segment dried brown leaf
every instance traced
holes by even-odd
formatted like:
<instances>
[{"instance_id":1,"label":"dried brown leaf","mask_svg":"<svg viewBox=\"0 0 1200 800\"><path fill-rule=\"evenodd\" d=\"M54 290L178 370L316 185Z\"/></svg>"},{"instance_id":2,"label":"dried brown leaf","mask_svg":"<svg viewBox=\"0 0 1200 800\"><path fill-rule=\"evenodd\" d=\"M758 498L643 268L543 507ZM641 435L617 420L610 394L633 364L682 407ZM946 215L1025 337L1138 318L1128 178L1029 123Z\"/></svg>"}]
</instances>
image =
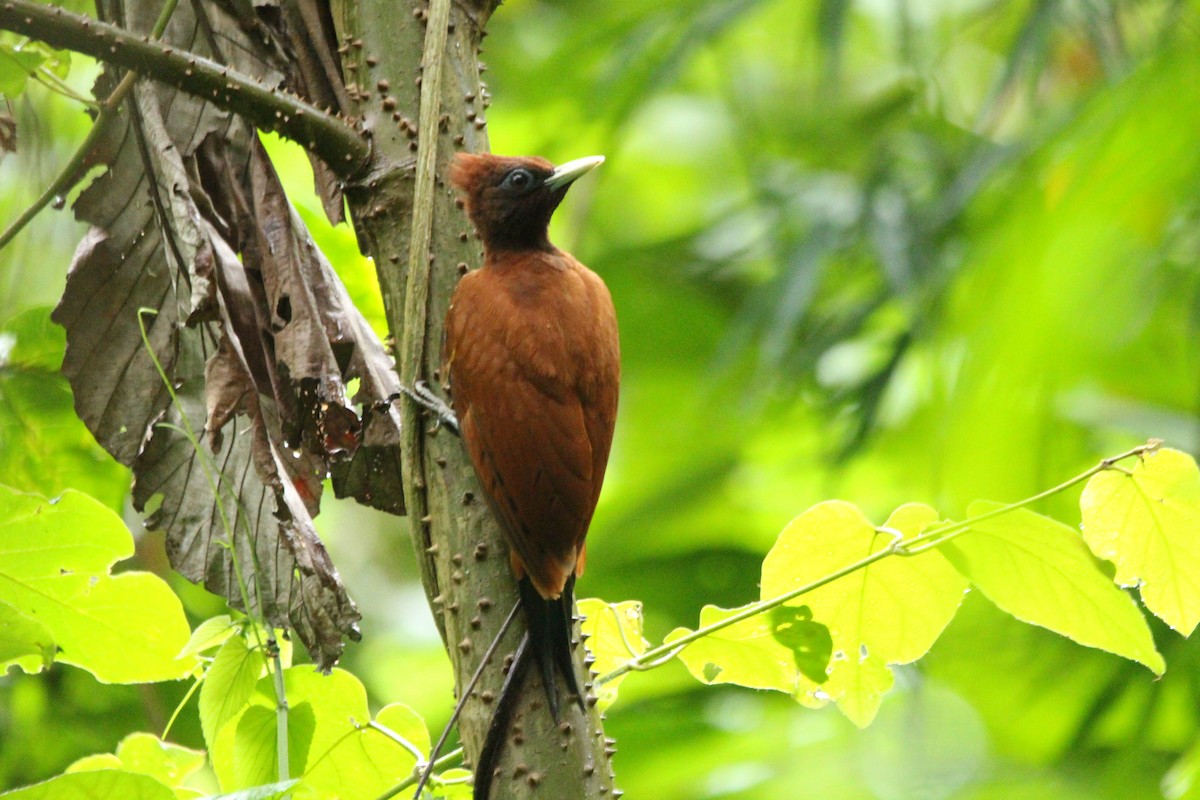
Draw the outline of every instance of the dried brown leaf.
<instances>
[{"instance_id":1,"label":"dried brown leaf","mask_svg":"<svg viewBox=\"0 0 1200 800\"><path fill-rule=\"evenodd\" d=\"M124 125L115 127L96 152L106 155L109 169L80 196L75 213L94 226L76 252L55 320L66 328L68 344L63 368L74 389L77 411L103 446L135 472L134 503L140 509L158 503L147 524L165 531L174 568L272 625L294 629L320 667L330 668L341 652L343 636L357 637L358 615L313 527L324 477L333 472L368 476L353 485L358 500L402 511L398 478L398 415L385 401L397 388L391 362L291 207L253 129L208 104L144 81L135 86ZM299 39L280 40L278 23L285 16L265 5L180 4L167 31L171 44L222 61L272 84L298 80L293 49ZM145 30L159 4L139 0L103 8ZM347 381L360 381L357 398L347 397Z\"/></svg>"}]
</instances>

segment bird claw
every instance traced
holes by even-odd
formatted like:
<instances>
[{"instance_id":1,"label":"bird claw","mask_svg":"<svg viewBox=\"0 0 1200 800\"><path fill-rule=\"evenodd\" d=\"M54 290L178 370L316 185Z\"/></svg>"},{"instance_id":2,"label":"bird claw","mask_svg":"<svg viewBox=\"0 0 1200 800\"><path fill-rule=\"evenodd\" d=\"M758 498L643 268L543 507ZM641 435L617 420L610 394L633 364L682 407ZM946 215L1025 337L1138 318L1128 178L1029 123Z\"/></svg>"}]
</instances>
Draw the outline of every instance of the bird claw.
<instances>
[{"instance_id":1,"label":"bird claw","mask_svg":"<svg viewBox=\"0 0 1200 800\"><path fill-rule=\"evenodd\" d=\"M427 382L422 380L415 383L413 387L400 386L400 393L407 397L431 414L435 420L434 430L443 426L456 435L459 434L458 420L452 408L433 391Z\"/></svg>"}]
</instances>

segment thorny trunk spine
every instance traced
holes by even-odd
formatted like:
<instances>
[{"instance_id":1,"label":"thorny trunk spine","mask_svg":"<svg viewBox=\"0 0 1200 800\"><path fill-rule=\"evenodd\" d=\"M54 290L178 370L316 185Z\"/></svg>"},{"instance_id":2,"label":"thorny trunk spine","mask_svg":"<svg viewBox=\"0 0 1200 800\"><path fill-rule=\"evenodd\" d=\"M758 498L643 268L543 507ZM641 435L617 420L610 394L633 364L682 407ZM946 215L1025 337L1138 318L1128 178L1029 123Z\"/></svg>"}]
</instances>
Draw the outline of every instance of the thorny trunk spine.
<instances>
[{"instance_id":1,"label":"thorny trunk spine","mask_svg":"<svg viewBox=\"0 0 1200 800\"><path fill-rule=\"evenodd\" d=\"M496 3L486 0L451 3L441 72L440 111L432 132L420 126L421 58L431 9L423 2L407 2L400 14L393 0L365 0L334 5L349 93L374 143L374 169L346 192L361 242L375 259L392 334L397 343L412 342L412 349L396 348L401 376L427 379L437 387L444 317L454 285L463 272L479 265L482 250L443 175L455 150L486 151L486 103L477 56L483 28ZM444 432L432 432L411 404L405 403L404 419L413 435L404 457L404 481L410 524L426 591L461 688L518 597L500 531L485 503L461 441ZM556 726L543 702L537 679L531 679L516 713L493 798L597 798L614 796L610 742L605 739L598 710L591 705L586 717L572 706ZM437 136L429 261L430 271L424 324L405 319L419 137ZM468 761L473 761L483 744L495 696L503 679L499 656L466 706L459 725ZM513 629L498 654L511 653L521 632ZM581 663L585 652L581 646L575 656Z\"/></svg>"}]
</instances>

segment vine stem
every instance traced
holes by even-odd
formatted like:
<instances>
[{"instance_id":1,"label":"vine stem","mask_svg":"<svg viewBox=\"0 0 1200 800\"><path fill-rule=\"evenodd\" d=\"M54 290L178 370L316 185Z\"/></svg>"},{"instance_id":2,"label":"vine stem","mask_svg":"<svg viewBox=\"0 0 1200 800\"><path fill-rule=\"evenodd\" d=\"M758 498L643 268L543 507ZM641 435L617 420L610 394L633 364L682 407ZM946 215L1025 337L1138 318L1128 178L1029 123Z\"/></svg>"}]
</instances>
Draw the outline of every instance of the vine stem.
<instances>
[{"instance_id":1,"label":"vine stem","mask_svg":"<svg viewBox=\"0 0 1200 800\"><path fill-rule=\"evenodd\" d=\"M1132 457L1142 457L1156 451L1163 444L1161 439L1152 439L1144 444L1103 460L1091 468L1058 485L1023 500L1002 506L978 516L960 522L934 528L897 547L896 554L904 556L917 555L939 545L968 531L973 525L1030 505L1059 493L1089 479L1100 472L1112 469L1122 469L1116 463Z\"/></svg>"},{"instance_id":2,"label":"vine stem","mask_svg":"<svg viewBox=\"0 0 1200 800\"><path fill-rule=\"evenodd\" d=\"M0 4L0 29L37 39L57 48L82 53L105 63L132 70L238 114L263 129L277 132L314 152L337 174L346 179L357 173L368 161L371 147L365 138L347 122L287 92L266 85L254 78L196 54L178 50L122 28L67 11L60 7L26 0L3 0Z\"/></svg>"},{"instance_id":3,"label":"vine stem","mask_svg":"<svg viewBox=\"0 0 1200 800\"><path fill-rule=\"evenodd\" d=\"M423 754L418 746L396 732L385 726L375 720L370 720L365 727L378 732L402 747L412 755L418 763L424 758Z\"/></svg>"},{"instance_id":4,"label":"vine stem","mask_svg":"<svg viewBox=\"0 0 1200 800\"><path fill-rule=\"evenodd\" d=\"M4 247L39 213L57 197L64 195L77 182L89 156L98 141L116 116L122 103L132 89L138 75L131 71L124 76L107 99L98 106L98 112L91 129L59 175L50 185L0 236L0 250ZM166 0L149 36L152 41L161 38L179 0Z\"/></svg>"},{"instance_id":5,"label":"vine stem","mask_svg":"<svg viewBox=\"0 0 1200 800\"><path fill-rule=\"evenodd\" d=\"M416 160L410 244L408 252L403 333L401 347L405 356L400 365L401 385L411 386L416 384L424 369L430 277L430 260L438 136L438 120L441 108L441 87L443 54L446 46L450 0L434 0L430 5L423 52L418 124L419 137ZM408 455L403 468L411 475L417 475L416 453L421 427L416 419L417 409L414 402L405 403L408 410L402 417L402 430L407 427L407 446L401 450Z\"/></svg>"},{"instance_id":6,"label":"vine stem","mask_svg":"<svg viewBox=\"0 0 1200 800\"><path fill-rule=\"evenodd\" d=\"M606 684L632 671L640 671L657 666L676 656L689 644L735 624L775 608L891 556L910 557L924 552L966 532L979 523L1024 507L1064 491L1103 471L1116 468L1118 462L1136 456L1140 457L1153 452L1161 446L1161 440L1151 440L1147 443L1103 460L1091 468L1054 487L1022 500L1002 506L984 514L944 526L937 527L906 542L896 537L889 545L828 575L771 599L752 604L739 613L651 649L631 659L612 671L595 679L596 686Z\"/></svg>"},{"instance_id":7,"label":"vine stem","mask_svg":"<svg viewBox=\"0 0 1200 800\"><path fill-rule=\"evenodd\" d=\"M289 708L285 689L281 653L273 631L269 631L267 642L268 653L273 660L273 674L277 705L277 763L278 781L282 783L290 780L288 721L288 712Z\"/></svg>"}]
</instances>

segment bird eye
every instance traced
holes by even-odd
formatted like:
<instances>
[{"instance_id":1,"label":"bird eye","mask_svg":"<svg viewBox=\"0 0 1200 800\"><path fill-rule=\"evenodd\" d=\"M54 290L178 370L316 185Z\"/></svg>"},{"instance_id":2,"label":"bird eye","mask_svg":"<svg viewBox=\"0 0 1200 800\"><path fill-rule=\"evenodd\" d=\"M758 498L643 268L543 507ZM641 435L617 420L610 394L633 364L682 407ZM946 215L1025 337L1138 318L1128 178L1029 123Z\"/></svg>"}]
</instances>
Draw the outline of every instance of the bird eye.
<instances>
[{"instance_id":1,"label":"bird eye","mask_svg":"<svg viewBox=\"0 0 1200 800\"><path fill-rule=\"evenodd\" d=\"M501 185L502 188L516 191L525 191L532 187L534 183L534 176L530 171L524 168L517 168L508 173L505 177Z\"/></svg>"}]
</instances>

